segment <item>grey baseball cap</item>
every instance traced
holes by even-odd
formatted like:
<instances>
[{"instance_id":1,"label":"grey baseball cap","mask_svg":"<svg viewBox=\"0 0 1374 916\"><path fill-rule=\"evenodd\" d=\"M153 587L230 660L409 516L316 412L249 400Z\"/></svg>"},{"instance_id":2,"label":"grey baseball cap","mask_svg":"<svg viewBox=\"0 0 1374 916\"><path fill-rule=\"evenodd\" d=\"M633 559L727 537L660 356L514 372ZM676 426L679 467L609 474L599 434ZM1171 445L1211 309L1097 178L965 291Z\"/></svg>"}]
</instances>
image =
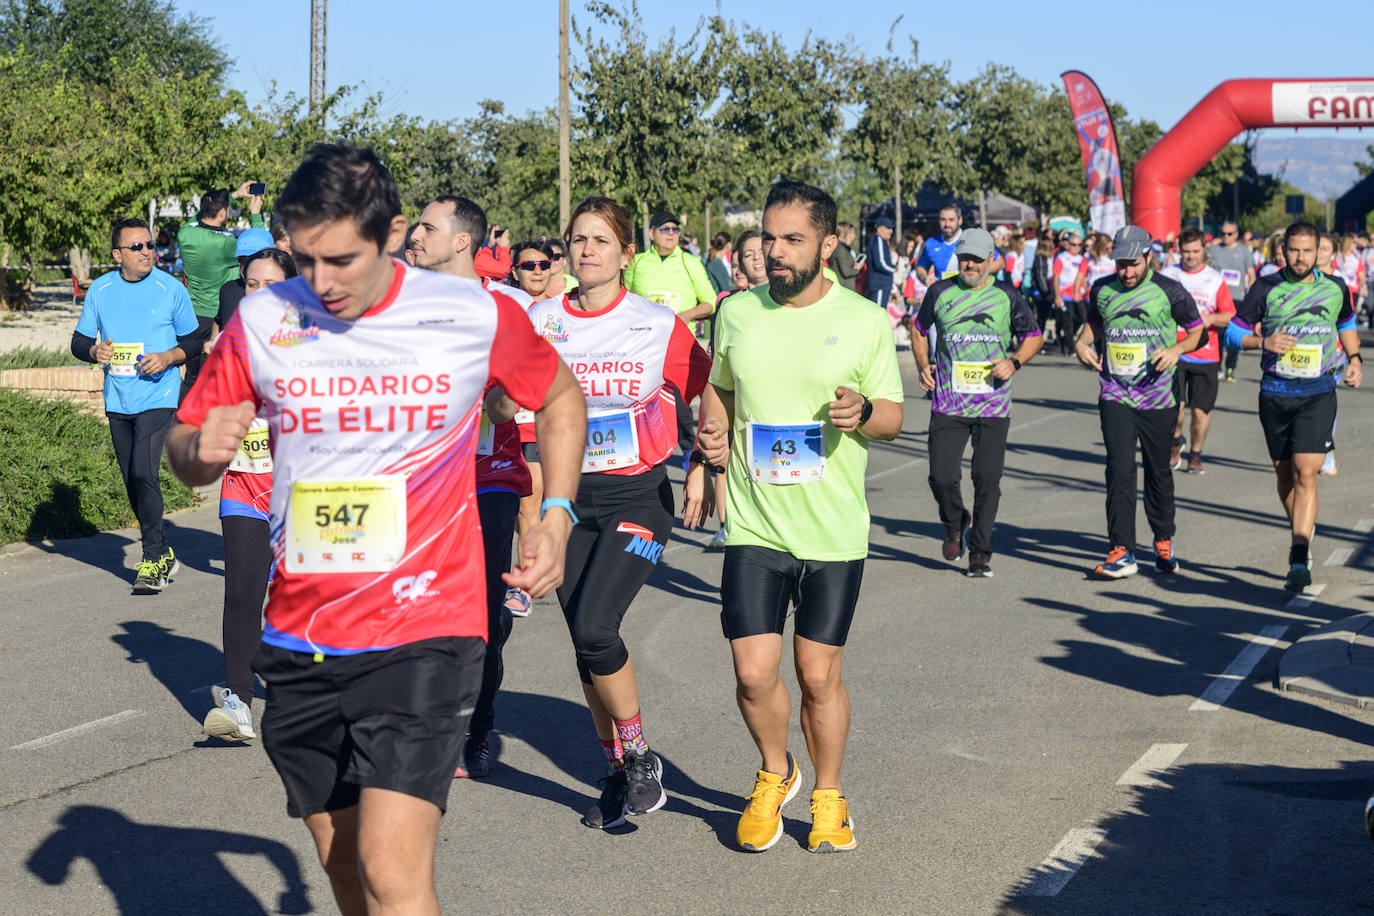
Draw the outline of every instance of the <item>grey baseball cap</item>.
<instances>
[{"instance_id":1,"label":"grey baseball cap","mask_svg":"<svg viewBox=\"0 0 1374 916\"><path fill-rule=\"evenodd\" d=\"M985 260L995 251L992 236L986 231L979 228L964 229L955 250L956 257L965 255L973 257L979 260Z\"/></svg>"},{"instance_id":2,"label":"grey baseball cap","mask_svg":"<svg viewBox=\"0 0 1374 916\"><path fill-rule=\"evenodd\" d=\"M1118 231L1114 237L1111 257L1115 260L1134 260L1149 252L1153 240L1149 233L1142 228L1132 225L1127 225Z\"/></svg>"}]
</instances>

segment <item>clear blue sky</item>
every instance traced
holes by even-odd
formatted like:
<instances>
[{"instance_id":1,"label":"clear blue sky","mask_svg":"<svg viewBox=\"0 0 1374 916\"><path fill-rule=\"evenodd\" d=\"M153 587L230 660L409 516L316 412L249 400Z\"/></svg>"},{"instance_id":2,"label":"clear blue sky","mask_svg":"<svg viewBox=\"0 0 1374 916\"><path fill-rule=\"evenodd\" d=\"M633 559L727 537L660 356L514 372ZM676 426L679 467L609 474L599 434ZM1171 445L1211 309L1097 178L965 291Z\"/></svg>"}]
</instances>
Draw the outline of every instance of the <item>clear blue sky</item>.
<instances>
[{"instance_id":1,"label":"clear blue sky","mask_svg":"<svg viewBox=\"0 0 1374 916\"><path fill-rule=\"evenodd\" d=\"M798 0L733 0L722 7L727 17L781 35L796 48L808 31L837 40L850 33L856 45L869 54L883 53L892 21L904 13L895 46L905 51L907 34L919 39L924 60L950 60L955 79L971 77L989 60L1008 64L1029 78L1050 82L1066 69L1082 69L1095 79L1105 95L1124 104L1132 116L1150 118L1169 128L1216 83L1231 77L1374 77L1374 63L1367 52L1371 20L1357 14L1340 28L1327 11L1290 30L1291 4L1260 0L1238 5L1207 2L1132 11L1120 6L1090 14L1085 6L1019 3L1020 15L1009 15L1004 4L993 4L978 19L932 3L915 4L877 0L856 4ZM557 0L515 4L418 0L394 5L337 0L330 5L328 85L357 84L386 95L385 111L441 120L472 115L480 98L498 98L514 113L557 103ZM253 100L261 99L271 82L303 95L308 91L309 0L244 0L228 5L200 0L174 0L178 9L205 17L227 47L237 67L231 81ZM652 40L675 28L680 38L689 35L700 15L714 13L714 4L647 0L639 8ZM573 17L590 23L583 0L572 0Z\"/></svg>"}]
</instances>

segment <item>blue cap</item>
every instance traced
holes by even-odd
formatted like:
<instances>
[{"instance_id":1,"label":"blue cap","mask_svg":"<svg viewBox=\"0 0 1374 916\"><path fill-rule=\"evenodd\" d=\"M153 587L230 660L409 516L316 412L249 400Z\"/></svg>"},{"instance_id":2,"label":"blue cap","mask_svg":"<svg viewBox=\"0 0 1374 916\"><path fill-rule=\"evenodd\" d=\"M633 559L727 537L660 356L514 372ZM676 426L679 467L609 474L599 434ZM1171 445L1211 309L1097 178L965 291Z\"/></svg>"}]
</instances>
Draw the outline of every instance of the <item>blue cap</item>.
<instances>
[{"instance_id":1,"label":"blue cap","mask_svg":"<svg viewBox=\"0 0 1374 916\"><path fill-rule=\"evenodd\" d=\"M260 251L273 247L274 242L270 232L266 228L254 227L246 230L239 235L237 239L235 257L242 257L250 256Z\"/></svg>"},{"instance_id":2,"label":"blue cap","mask_svg":"<svg viewBox=\"0 0 1374 916\"><path fill-rule=\"evenodd\" d=\"M874 224L876 228L883 228L894 229L895 227L893 220L884 216L876 219Z\"/></svg>"}]
</instances>

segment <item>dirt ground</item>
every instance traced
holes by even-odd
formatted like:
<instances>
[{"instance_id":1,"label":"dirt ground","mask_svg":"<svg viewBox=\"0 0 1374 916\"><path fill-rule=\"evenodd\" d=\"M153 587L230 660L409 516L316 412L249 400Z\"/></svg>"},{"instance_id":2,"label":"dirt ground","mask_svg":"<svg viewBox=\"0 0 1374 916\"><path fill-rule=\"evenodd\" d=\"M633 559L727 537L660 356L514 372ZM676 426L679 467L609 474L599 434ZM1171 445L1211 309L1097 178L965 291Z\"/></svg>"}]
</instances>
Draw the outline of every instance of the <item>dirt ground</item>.
<instances>
[{"instance_id":1,"label":"dirt ground","mask_svg":"<svg viewBox=\"0 0 1374 916\"><path fill-rule=\"evenodd\" d=\"M47 284L35 287L32 309L25 311L0 311L0 351L24 347L37 347L67 349L80 314L80 307L73 304L69 283Z\"/></svg>"}]
</instances>

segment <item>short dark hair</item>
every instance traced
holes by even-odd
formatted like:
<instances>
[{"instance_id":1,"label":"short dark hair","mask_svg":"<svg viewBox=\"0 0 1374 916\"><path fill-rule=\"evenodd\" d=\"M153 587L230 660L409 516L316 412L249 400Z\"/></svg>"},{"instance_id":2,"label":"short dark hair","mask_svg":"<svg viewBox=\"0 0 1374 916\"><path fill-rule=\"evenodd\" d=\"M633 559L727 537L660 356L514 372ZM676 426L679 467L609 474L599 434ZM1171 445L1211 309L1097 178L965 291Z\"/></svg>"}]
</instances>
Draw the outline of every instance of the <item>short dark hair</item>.
<instances>
[{"instance_id":1,"label":"short dark hair","mask_svg":"<svg viewBox=\"0 0 1374 916\"><path fill-rule=\"evenodd\" d=\"M224 188L214 188L203 192L200 199L199 217L203 219L207 217L213 218L223 211L227 210L231 199L229 190Z\"/></svg>"},{"instance_id":2,"label":"short dark hair","mask_svg":"<svg viewBox=\"0 0 1374 916\"><path fill-rule=\"evenodd\" d=\"M546 237L533 237L512 245L510 249L512 260L512 269L518 261L518 255L525 250L537 250L547 258L553 259L552 243L554 239Z\"/></svg>"},{"instance_id":3,"label":"short dark hair","mask_svg":"<svg viewBox=\"0 0 1374 916\"><path fill-rule=\"evenodd\" d=\"M285 238L289 238L289 234L284 224L279 220L275 220L270 228L270 232L275 243L281 241Z\"/></svg>"},{"instance_id":4,"label":"short dark hair","mask_svg":"<svg viewBox=\"0 0 1374 916\"><path fill-rule=\"evenodd\" d=\"M381 249L386 243L393 219L402 212L399 194L393 177L371 148L339 144L317 144L308 151L307 157L287 181L275 204L275 213L284 220L289 232L298 226L311 226L346 218L353 220L360 234Z\"/></svg>"},{"instance_id":5,"label":"short dark hair","mask_svg":"<svg viewBox=\"0 0 1374 916\"><path fill-rule=\"evenodd\" d=\"M953 212L956 216L963 217L960 208L957 204L950 202L941 206L938 212L940 213L947 212Z\"/></svg>"},{"instance_id":6,"label":"short dark hair","mask_svg":"<svg viewBox=\"0 0 1374 916\"><path fill-rule=\"evenodd\" d=\"M280 249L272 247L261 250L241 259L241 275L245 280L248 267L251 263L260 260L269 259L274 261L282 270L285 278L290 279L298 275L298 269L294 260L293 256Z\"/></svg>"},{"instance_id":7,"label":"short dark hair","mask_svg":"<svg viewBox=\"0 0 1374 916\"><path fill-rule=\"evenodd\" d=\"M826 192L816 187L800 182L786 180L775 183L770 190L765 203L765 210L775 206L787 206L799 202L807 205L811 224L824 237L837 234L837 206L833 198Z\"/></svg>"},{"instance_id":8,"label":"short dark hair","mask_svg":"<svg viewBox=\"0 0 1374 916\"><path fill-rule=\"evenodd\" d=\"M1205 236L1201 229L1191 226L1183 229L1179 234L1177 238L1177 243L1180 248L1185 244L1197 243L1201 243L1205 242Z\"/></svg>"},{"instance_id":9,"label":"short dark hair","mask_svg":"<svg viewBox=\"0 0 1374 916\"><path fill-rule=\"evenodd\" d=\"M467 232L473 240L473 251L482 245L486 238L488 225L486 216L482 208L472 200L459 196L446 194L435 197L432 203L448 203L453 205L453 212L450 217L456 233Z\"/></svg>"},{"instance_id":10,"label":"short dark hair","mask_svg":"<svg viewBox=\"0 0 1374 916\"><path fill-rule=\"evenodd\" d=\"M116 250L120 245L121 235L123 230L136 228L145 230L149 229L147 222L138 218L128 218L120 221L114 224L111 233L111 248Z\"/></svg>"},{"instance_id":11,"label":"short dark hair","mask_svg":"<svg viewBox=\"0 0 1374 916\"><path fill-rule=\"evenodd\" d=\"M1322 234L1315 225L1309 222L1302 221L1291 224L1284 232L1283 239L1284 249L1292 239L1299 236L1308 236L1313 238L1314 242L1319 242Z\"/></svg>"}]
</instances>

